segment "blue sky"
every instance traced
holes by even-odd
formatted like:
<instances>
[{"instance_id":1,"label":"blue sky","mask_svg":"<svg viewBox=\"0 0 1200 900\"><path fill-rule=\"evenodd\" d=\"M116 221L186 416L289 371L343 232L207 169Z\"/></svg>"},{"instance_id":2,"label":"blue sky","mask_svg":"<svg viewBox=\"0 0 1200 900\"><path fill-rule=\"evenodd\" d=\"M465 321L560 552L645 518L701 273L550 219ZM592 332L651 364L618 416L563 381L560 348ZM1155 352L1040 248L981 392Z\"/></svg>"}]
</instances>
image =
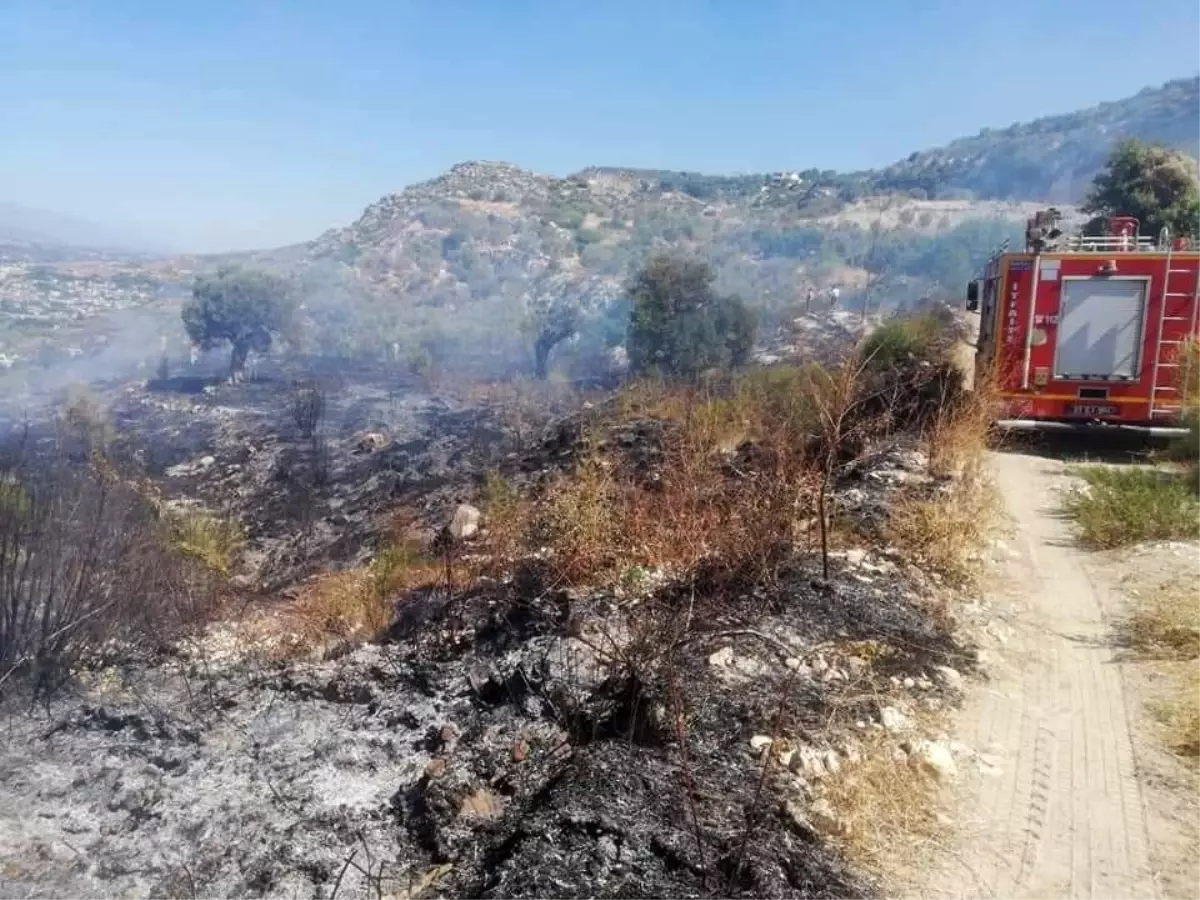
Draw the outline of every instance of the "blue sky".
<instances>
[{"instance_id":1,"label":"blue sky","mask_svg":"<svg viewBox=\"0 0 1200 900\"><path fill-rule=\"evenodd\" d=\"M573 3L520 0L342 2L217 0L67 2L0 0L0 198L117 226L185 250L241 249L299 241L351 220L376 198L467 159L506 160L543 173L564 174L594 164L673 168L719 173L876 166L965 134L1127 96L1144 87L1198 72L1200 16L1196 0L1073 0L812 2L808 0L716 0Z\"/></svg>"}]
</instances>

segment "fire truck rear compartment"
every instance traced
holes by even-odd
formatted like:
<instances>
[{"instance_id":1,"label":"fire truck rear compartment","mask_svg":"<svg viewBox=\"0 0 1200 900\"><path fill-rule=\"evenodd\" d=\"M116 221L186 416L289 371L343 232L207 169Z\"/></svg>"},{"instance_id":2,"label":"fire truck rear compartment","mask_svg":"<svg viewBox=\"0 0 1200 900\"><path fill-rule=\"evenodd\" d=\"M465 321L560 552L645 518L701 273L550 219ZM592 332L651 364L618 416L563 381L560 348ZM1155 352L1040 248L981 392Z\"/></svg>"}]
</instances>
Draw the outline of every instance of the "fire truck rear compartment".
<instances>
[{"instance_id":1,"label":"fire truck rear compartment","mask_svg":"<svg viewBox=\"0 0 1200 900\"><path fill-rule=\"evenodd\" d=\"M1148 280L1142 278L1086 277L1063 277L1053 377L1058 380L1116 382L1128 382L1138 379L1145 314Z\"/></svg>"}]
</instances>

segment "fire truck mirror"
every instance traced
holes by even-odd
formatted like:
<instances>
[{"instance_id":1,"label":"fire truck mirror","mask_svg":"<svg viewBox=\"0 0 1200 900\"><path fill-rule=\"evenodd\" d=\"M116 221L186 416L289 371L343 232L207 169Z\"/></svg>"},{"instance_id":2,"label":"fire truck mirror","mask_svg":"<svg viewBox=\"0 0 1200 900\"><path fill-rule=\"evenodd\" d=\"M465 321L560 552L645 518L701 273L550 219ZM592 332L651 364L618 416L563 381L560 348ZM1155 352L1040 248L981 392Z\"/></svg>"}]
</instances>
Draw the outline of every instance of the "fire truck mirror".
<instances>
[{"instance_id":1,"label":"fire truck mirror","mask_svg":"<svg viewBox=\"0 0 1200 900\"><path fill-rule=\"evenodd\" d=\"M966 301L966 310L972 312L978 311L979 306L979 289L980 285L979 281L972 281L968 283Z\"/></svg>"}]
</instances>

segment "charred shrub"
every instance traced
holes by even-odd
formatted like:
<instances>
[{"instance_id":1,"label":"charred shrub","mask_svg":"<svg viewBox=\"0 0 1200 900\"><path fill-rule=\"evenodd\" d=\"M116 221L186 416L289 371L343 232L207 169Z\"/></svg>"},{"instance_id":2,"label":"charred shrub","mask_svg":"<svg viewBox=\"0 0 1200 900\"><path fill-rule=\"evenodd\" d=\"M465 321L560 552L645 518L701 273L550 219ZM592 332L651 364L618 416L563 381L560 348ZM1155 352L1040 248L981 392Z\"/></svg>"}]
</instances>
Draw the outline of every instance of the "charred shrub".
<instances>
[{"instance_id":1,"label":"charred shrub","mask_svg":"<svg viewBox=\"0 0 1200 900\"><path fill-rule=\"evenodd\" d=\"M322 386L313 382L298 382L293 384L290 402L290 412L302 439L311 440L318 430L324 418L326 409L326 395Z\"/></svg>"},{"instance_id":2,"label":"charred shrub","mask_svg":"<svg viewBox=\"0 0 1200 900\"><path fill-rule=\"evenodd\" d=\"M0 461L0 685L26 680L37 692L53 688L73 664L97 650L118 646L156 647L180 635L188 626L202 620L217 599L217 575L198 562L180 556L171 549L168 531L151 502L118 478L102 460L79 466L61 456L42 460L20 452L8 452Z\"/></svg>"}]
</instances>

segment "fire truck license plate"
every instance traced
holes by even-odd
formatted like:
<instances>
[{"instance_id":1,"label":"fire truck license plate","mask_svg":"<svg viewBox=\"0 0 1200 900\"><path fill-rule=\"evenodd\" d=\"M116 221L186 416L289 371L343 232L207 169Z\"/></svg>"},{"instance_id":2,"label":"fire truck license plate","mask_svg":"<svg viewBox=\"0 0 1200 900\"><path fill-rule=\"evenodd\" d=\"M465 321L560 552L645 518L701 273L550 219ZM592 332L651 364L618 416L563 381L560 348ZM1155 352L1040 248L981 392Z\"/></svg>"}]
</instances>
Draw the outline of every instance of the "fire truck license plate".
<instances>
[{"instance_id":1,"label":"fire truck license plate","mask_svg":"<svg viewBox=\"0 0 1200 900\"><path fill-rule=\"evenodd\" d=\"M1110 417L1117 416L1119 411L1116 406L1103 404L1072 404L1067 406L1067 413L1069 416L1092 417Z\"/></svg>"}]
</instances>

